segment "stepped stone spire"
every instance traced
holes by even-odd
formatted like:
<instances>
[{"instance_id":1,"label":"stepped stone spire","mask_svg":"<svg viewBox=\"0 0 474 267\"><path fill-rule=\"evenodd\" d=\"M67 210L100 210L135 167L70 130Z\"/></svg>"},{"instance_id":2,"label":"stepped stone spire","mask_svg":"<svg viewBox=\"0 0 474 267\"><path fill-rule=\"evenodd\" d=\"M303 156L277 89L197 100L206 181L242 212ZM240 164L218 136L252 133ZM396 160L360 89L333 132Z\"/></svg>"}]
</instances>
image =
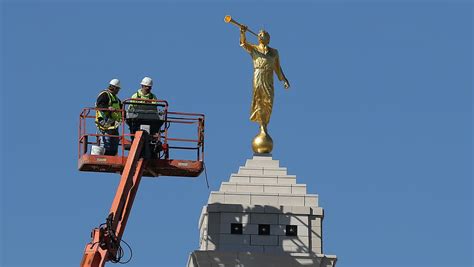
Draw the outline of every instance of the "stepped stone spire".
<instances>
[{"instance_id":1,"label":"stepped stone spire","mask_svg":"<svg viewBox=\"0 0 474 267\"><path fill-rule=\"evenodd\" d=\"M251 159L247 160L245 166L240 167L238 173L231 175L229 182L222 182L220 190L211 192L207 205L203 209L199 220L200 240L199 250L192 252L188 260L188 267L235 266L304 266L335 267L337 256L323 254L322 223L324 215L323 208L318 206L318 195L307 193L306 184L298 184L295 175L288 175L286 168L279 166L279 162L268 155L256 155Z\"/></svg>"}]
</instances>

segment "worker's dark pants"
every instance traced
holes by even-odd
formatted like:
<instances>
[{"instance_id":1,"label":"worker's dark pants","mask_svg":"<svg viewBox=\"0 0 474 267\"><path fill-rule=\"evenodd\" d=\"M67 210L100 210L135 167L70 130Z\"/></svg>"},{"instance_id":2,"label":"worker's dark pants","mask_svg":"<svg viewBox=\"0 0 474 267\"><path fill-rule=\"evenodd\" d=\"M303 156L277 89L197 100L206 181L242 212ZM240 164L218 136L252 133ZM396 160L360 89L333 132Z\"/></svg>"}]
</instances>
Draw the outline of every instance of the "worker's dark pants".
<instances>
[{"instance_id":1,"label":"worker's dark pants","mask_svg":"<svg viewBox=\"0 0 474 267\"><path fill-rule=\"evenodd\" d=\"M100 146L105 148L105 154L103 155L110 155L114 156L117 154L118 150L119 141L119 137L101 136L100 137ZM104 131L100 130L101 135L102 134L111 135L119 135L119 133L118 129L113 129L111 130L106 130Z\"/></svg>"},{"instance_id":2,"label":"worker's dark pants","mask_svg":"<svg viewBox=\"0 0 474 267\"><path fill-rule=\"evenodd\" d=\"M129 124L129 129L131 134L135 134L136 132L136 131L140 130L140 124L136 123L133 123ZM134 136L131 136L131 140L133 141L134 140Z\"/></svg>"}]
</instances>

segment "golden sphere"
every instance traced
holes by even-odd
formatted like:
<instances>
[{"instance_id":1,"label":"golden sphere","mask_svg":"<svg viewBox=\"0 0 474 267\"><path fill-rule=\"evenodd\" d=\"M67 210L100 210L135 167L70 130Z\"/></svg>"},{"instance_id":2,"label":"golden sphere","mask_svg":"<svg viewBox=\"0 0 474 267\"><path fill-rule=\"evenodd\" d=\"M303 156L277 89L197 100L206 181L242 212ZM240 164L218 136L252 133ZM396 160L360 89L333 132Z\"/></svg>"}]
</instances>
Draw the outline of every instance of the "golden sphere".
<instances>
[{"instance_id":1,"label":"golden sphere","mask_svg":"<svg viewBox=\"0 0 474 267\"><path fill-rule=\"evenodd\" d=\"M266 134L262 131L254 138L252 144L252 148L255 153L271 153L271 152L273 148L273 141L270 135Z\"/></svg>"}]
</instances>

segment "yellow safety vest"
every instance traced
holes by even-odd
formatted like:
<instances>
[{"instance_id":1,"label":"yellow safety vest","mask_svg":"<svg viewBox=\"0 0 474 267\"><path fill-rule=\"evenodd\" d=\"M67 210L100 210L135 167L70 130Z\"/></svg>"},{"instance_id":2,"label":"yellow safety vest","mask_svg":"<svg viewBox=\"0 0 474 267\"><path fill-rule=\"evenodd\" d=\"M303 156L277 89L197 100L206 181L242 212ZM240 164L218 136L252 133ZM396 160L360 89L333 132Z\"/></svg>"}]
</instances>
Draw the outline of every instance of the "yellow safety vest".
<instances>
[{"instance_id":1,"label":"yellow safety vest","mask_svg":"<svg viewBox=\"0 0 474 267\"><path fill-rule=\"evenodd\" d=\"M146 95L142 95L139 88L139 90L134 94L133 94L131 98L149 99L157 100L157 98L154 94L150 92L150 93ZM145 101L142 101L132 100L129 102L134 103L145 103ZM135 105L131 104L130 104L128 108L128 110L133 110L135 107Z\"/></svg>"},{"instance_id":2,"label":"yellow safety vest","mask_svg":"<svg viewBox=\"0 0 474 267\"><path fill-rule=\"evenodd\" d=\"M115 123L109 126L104 126L99 124L99 121L102 120L109 118L116 122L121 122L122 118L122 113L119 111L114 111L114 112L102 110L97 110L96 113L96 117L95 121L98 128L102 130L108 130L115 129L119 127L119 123ZM108 93L109 100L108 107L111 107L117 110L121 109L121 103L119 98L118 97L107 90L105 90L100 93L99 93L98 97L104 93ZM97 102L96 104L96 109L97 107Z\"/></svg>"}]
</instances>

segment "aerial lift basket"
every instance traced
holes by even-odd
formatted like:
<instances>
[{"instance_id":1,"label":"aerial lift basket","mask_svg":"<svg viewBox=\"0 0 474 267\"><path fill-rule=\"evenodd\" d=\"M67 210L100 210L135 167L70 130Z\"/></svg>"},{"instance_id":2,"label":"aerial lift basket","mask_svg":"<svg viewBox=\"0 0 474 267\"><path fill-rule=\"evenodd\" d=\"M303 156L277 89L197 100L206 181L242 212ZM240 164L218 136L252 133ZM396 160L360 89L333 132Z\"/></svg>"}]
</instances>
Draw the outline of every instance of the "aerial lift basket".
<instances>
[{"instance_id":1,"label":"aerial lift basket","mask_svg":"<svg viewBox=\"0 0 474 267\"><path fill-rule=\"evenodd\" d=\"M146 160L143 175L147 177L169 176L196 177L200 175L204 167L204 126L205 118L203 114L168 111L168 104L165 100L133 99L128 99L123 102L123 109L117 111L122 113L122 120L119 129L119 135L106 135L98 132L94 122L96 112L100 110L109 111L108 109L94 108L84 108L80 114L79 125L78 170L83 171L117 173L121 173L127 160L128 150L135 134L126 132L131 125L138 123L147 126L150 135L153 139L155 144L159 144L159 152L153 157ZM114 156L102 155L95 155L91 151L92 146L99 146L99 140L101 136L107 136L119 138L119 145L118 154ZM173 158L174 152L180 150L185 150L193 152L194 156L187 159ZM195 136L191 138L180 138L176 135L184 133L177 131L186 129L188 135L194 131ZM177 127L183 125L186 127Z\"/></svg>"}]
</instances>

